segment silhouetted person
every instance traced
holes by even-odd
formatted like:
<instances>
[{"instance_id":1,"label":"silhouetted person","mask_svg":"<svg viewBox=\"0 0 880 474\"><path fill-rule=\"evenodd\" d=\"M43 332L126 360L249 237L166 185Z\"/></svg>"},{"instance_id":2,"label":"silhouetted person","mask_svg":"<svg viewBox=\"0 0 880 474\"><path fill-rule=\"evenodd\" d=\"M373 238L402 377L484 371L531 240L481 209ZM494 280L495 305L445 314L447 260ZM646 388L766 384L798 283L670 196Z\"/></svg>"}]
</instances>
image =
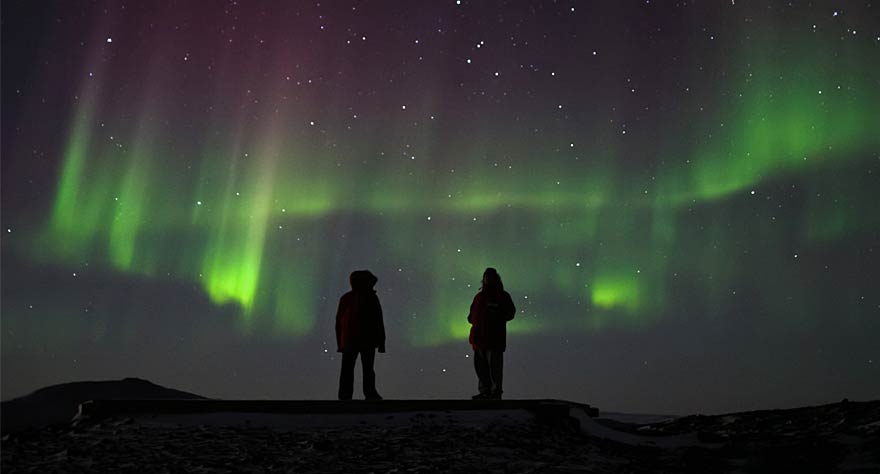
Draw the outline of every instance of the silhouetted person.
<instances>
[{"instance_id":1,"label":"silhouetted person","mask_svg":"<svg viewBox=\"0 0 880 474\"><path fill-rule=\"evenodd\" d=\"M378 279L368 269L351 272L350 279L352 290L344 294L340 300L335 323L338 352L342 352L342 364L338 395L339 400L351 400L353 393L354 368L359 354L363 371L363 392L366 400L379 400L383 398L376 392L374 365L376 348L381 353L385 353L385 335L382 311L379 300L373 288Z\"/></svg>"},{"instance_id":2,"label":"silhouetted person","mask_svg":"<svg viewBox=\"0 0 880 474\"><path fill-rule=\"evenodd\" d=\"M510 295L504 290L502 280L496 270L490 267L485 270L480 291L476 294L471 305L467 321L472 324L469 340L474 350L474 365L478 380L479 394L472 396L473 399L502 399L503 363L503 354L506 348L506 323L514 318L516 310Z\"/></svg>"}]
</instances>

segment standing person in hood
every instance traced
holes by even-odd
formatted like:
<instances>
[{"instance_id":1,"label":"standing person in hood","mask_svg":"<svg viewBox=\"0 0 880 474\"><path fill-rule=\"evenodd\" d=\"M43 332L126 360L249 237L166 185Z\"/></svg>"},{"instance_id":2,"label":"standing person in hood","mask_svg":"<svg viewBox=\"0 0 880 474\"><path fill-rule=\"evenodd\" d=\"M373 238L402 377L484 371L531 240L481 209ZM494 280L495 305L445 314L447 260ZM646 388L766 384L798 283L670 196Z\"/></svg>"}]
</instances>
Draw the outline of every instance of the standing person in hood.
<instances>
[{"instance_id":1,"label":"standing person in hood","mask_svg":"<svg viewBox=\"0 0 880 474\"><path fill-rule=\"evenodd\" d=\"M478 386L479 392L473 399L502 399L503 363L503 354L506 348L506 323L514 318L516 310L511 297L504 289L501 278L495 269L490 267L485 270L480 291L475 296L467 319L471 326L469 341L474 349L474 366L479 381Z\"/></svg>"},{"instance_id":2,"label":"standing person in hood","mask_svg":"<svg viewBox=\"0 0 880 474\"><path fill-rule=\"evenodd\" d=\"M385 333L381 305L373 287L378 280L368 269L351 272L350 281L352 289L341 297L337 311L335 327L338 349L342 354L342 364L338 395L339 400L352 400L353 390L354 368L359 354L363 371L363 392L366 400L381 400L382 398L376 390L374 364L376 348L381 353L385 353Z\"/></svg>"}]
</instances>

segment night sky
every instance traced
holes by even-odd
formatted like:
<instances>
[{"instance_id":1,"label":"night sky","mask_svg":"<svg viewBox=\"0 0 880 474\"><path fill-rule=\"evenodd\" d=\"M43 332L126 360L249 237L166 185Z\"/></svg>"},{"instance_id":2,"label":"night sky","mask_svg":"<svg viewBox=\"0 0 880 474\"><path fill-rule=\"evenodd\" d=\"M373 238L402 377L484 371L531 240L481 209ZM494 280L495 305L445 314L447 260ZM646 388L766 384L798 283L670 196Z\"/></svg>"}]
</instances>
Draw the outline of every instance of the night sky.
<instances>
[{"instance_id":1,"label":"night sky","mask_svg":"<svg viewBox=\"0 0 880 474\"><path fill-rule=\"evenodd\" d=\"M385 398L464 398L477 393L466 316L485 266L497 268L518 309L509 327L504 396L511 398L558 398L590 403L603 409L676 414L728 411L880 398L880 6L871 2L661 1L378 2L8 1L2 5L2 399L8 399L57 382L135 376L214 398L335 399L340 362L333 332L336 306L352 270L369 269L378 276L377 291L385 312L388 352L377 357L378 389Z\"/></svg>"}]
</instances>

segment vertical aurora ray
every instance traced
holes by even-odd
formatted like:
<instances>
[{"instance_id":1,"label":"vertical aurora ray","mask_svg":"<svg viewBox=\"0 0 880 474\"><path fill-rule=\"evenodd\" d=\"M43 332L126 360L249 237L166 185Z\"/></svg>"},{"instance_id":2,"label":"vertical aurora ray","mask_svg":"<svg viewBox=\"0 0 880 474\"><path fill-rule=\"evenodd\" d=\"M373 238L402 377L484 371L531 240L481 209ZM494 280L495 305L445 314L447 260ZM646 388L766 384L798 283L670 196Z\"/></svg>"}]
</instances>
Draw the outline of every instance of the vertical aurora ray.
<instances>
[{"instance_id":1,"label":"vertical aurora ray","mask_svg":"<svg viewBox=\"0 0 880 474\"><path fill-rule=\"evenodd\" d=\"M269 218L272 213L274 178L277 156L277 144L270 138L269 143L256 154L257 166L253 173L243 179L245 189L250 190L250 194L234 204L229 203L237 197L230 192L220 199L223 207L221 223L208 247L202 269L209 294L214 301L220 303L234 301L241 305L246 315L250 315L257 295Z\"/></svg>"},{"instance_id":2,"label":"vertical aurora ray","mask_svg":"<svg viewBox=\"0 0 880 474\"><path fill-rule=\"evenodd\" d=\"M91 128L93 120L93 104L86 98L75 114L74 125L64 152L64 158L54 203L49 220L50 236L47 248L52 248L63 257L72 258L87 252L92 239L100 230L101 220L103 211L100 194L93 192L88 192L87 183L103 189L103 185L90 176L90 158L94 152L91 141Z\"/></svg>"},{"instance_id":3,"label":"vertical aurora ray","mask_svg":"<svg viewBox=\"0 0 880 474\"><path fill-rule=\"evenodd\" d=\"M303 337L313 330L317 318L316 307L313 296L317 290L317 284L314 272L317 267L316 255L319 251L320 243L314 240L311 244L301 245L294 239L286 239L278 237L278 242L270 242L271 248L276 250L277 259L274 265L265 265L264 280L275 284L265 290L273 306L266 309L266 314L274 315L272 322L272 333L282 337Z\"/></svg>"},{"instance_id":4,"label":"vertical aurora ray","mask_svg":"<svg viewBox=\"0 0 880 474\"><path fill-rule=\"evenodd\" d=\"M244 267L243 249L245 242L243 209L247 209L253 200L249 195L243 199L234 199L237 177L237 157L232 157L229 166L222 193L212 197L211 205L207 201L197 200L193 204L193 222L205 226L207 235L200 270L200 275L205 283L207 292L214 302L222 304L231 301L238 301L246 311L250 308L255 290L252 284L248 290L241 283L242 279L253 281L258 277L252 268Z\"/></svg>"},{"instance_id":5,"label":"vertical aurora ray","mask_svg":"<svg viewBox=\"0 0 880 474\"><path fill-rule=\"evenodd\" d=\"M146 262L142 261L137 265L136 252L146 246L137 244L145 226L150 225L153 218L147 214L148 210L147 203L151 199L150 190L155 189L154 180L151 170L151 159L156 153L144 143L144 138L139 137L136 141L126 168L120 181L117 194L114 198L115 206L109 230L109 242L108 251L111 263L119 270L130 271L146 270Z\"/></svg>"}]
</instances>

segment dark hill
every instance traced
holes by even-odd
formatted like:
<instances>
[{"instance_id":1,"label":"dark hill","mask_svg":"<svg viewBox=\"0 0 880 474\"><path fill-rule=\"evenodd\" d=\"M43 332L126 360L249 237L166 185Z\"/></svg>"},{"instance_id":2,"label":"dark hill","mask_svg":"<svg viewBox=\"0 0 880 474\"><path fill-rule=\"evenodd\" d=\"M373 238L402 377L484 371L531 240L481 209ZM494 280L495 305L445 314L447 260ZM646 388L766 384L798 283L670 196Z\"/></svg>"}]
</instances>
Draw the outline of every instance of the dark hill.
<instances>
[{"instance_id":1,"label":"dark hill","mask_svg":"<svg viewBox=\"0 0 880 474\"><path fill-rule=\"evenodd\" d=\"M25 396L3 402L0 406L0 429L3 433L41 427L52 424L69 422L77 412L79 404L88 400L101 399L203 399L204 397L190 393L167 388L139 378L126 378L122 380L73 382L45 387Z\"/></svg>"}]
</instances>

